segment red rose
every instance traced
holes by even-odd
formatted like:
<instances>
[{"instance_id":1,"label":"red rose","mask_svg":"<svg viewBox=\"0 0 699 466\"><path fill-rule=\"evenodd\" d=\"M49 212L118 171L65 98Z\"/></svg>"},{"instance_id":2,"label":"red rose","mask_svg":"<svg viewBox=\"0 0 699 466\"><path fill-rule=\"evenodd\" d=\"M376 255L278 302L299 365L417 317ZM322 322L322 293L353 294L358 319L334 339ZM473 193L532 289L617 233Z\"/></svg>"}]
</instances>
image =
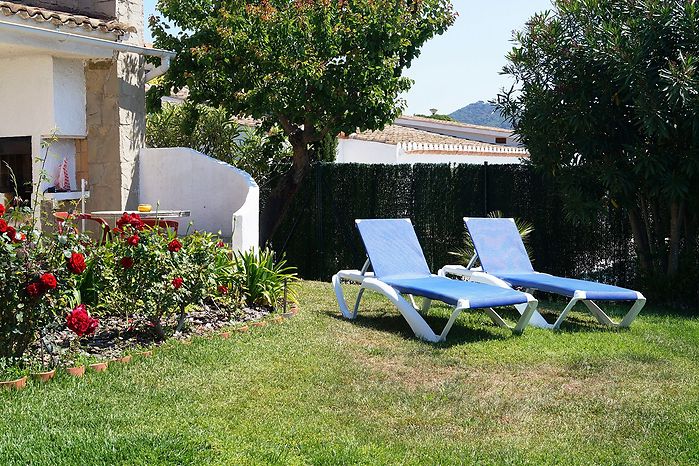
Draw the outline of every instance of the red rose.
<instances>
[{"instance_id":1,"label":"red rose","mask_svg":"<svg viewBox=\"0 0 699 466\"><path fill-rule=\"evenodd\" d=\"M143 229L144 225L139 215L137 214L129 214L125 212L116 223L118 231L123 229L125 225L129 225L139 231Z\"/></svg>"},{"instance_id":2,"label":"red rose","mask_svg":"<svg viewBox=\"0 0 699 466\"><path fill-rule=\"evenodd\" d=\"M99 321L89 316L85 305L81 304L72 310L68 315L66 319L66 326L79 337L92 334L95 332L99 325Z\"/></svg>"},{"instance_id":3,"label":"red rose","mask_svg":"<svg viewBox=\"0 0 699 466\"><path fill-rule=\"evenodd\" d=\"M16 229L13 227L8 225L5 233L9 238L11 241L15 241L17 240L16 233Z\"/></svg>"},{"instance_id":4,"label":"red rose","mask_svg":"<svg viewBox=\"0 0 699 466\"><path fill-rule=\"evenodd\" d=\"M183 282L183 278L181 277L177 277L172 280L172 284L175 289L179 289L182 286Z\"/></svg>"},{"instance_id":5,"label":"red rose","mask_svg":"<svg viewBox=\"0 0 699 466\"><path fill-rule=\"evenodd\" d=\"M223 295L228 294L228 287L224 285L219 285L218 288L218 292Z\"/></svg>"},{"instance_id":6,"label":"red rose","mask_svg":"<svg viewBox=\"0 0 699 466\"><path fill-rule=\"evenodd\" d=\"M42 292L42 287L39 283L35 282L32 282L27 285L25 289L28 296L32 298L35 298L39 296Z\"/></svg>"},{"instance_id":7,"label":"red rose","mask_svg":"<svg viewBox=\"0 0 699 466\"><path fill-rule=\"evenodd\" d=\"M134 263L134 261L132 257L124 256L120 261L120 265L125 269L129 269L133 267Z\"/></svg>"},{"instance_id":8,"label":"red rose","mask_svg":"<svg viewBox=\"0 0 699 466\"><path fill-rule=\"evenodd\" d=\"M43 273L40 278L39 281L41 285L45 290L49 290L54 289L57 287L57 281L54 275L50 273Z\"/></svg>"},{"instance_id":9,"label":"red rose","mask_svg":"<svg viewBox=\"0 0 699 466\"><path fill-rule=\"evenodd\" d=\"M123 229L124 226L130 224L131 217L129 213L124 212L122 216L116 221L116 225L118 229Z\"/></svg>"},{"instance_id":10,"label":"red rose","mask_svg":"<svg viewBox=\"0 0 699 466\"><path fill-rule=\"evenodd\" d=\"M173 239L168 245L168 250L171 252L178 252L182 249L182 245L177 239Z\"/></svg>"},{"instance_id":11,"label":"red rose","mask_svg":"<svg viewBox=\"0 0 699 466\"><path fill-rule=\"evenodd\" d=\"M131 246L136 246L139 244L139 240L140 240L139 236L135 234L127 238L127 243Z\"/></svg>"},{"instance_id":12,"label":"red rose","mask_svg":"<svg viewBox=\"0 0 699 466\"><path fill-rule=\"evenodd\" d=\"M225 244L222 240L219 240L216 245L217 247L222 248L226 245Z\"/></svg>"},{"instance_id":13,"label":"red rose","mask_svg":"<svg viewBox=\"0 0 699 466\"><path fill-rule=\"evenodd\" d=\"M7 223L4 219L0 219L0 234L2 234L6 232L8 228L8 224Z\"/></svg>"},{"instance_id":14,"label":"red rose","mask_svg":"<svg viewBox=\"0 0 699 466\"><path fill-rule=\"evenodd\" d=\"M86 267L84 255L80 253L73 252L68 260L68 269L74 274L78 275L85 271Z\"/></svg>"},{"instance_id":15,"label":"red rose","mask_svg":"<svg viewBox=\"0 0 699 466\"><path fill-rule=\"evenodd\" d=\"M4 205L0 203L0 216L4 215L6 211L5 207Z\"/></svg>"},{"instance_id":16,"label":"red rose","mask_svg":"<svg viewBox=\"0 0 699 466\"><path fill-rule=\"evenodd\" d=\"M133 214L132 213L130 222L131 226L140 231L144 229L144 224L138 214Z\"/></svg>"}]
</instances>

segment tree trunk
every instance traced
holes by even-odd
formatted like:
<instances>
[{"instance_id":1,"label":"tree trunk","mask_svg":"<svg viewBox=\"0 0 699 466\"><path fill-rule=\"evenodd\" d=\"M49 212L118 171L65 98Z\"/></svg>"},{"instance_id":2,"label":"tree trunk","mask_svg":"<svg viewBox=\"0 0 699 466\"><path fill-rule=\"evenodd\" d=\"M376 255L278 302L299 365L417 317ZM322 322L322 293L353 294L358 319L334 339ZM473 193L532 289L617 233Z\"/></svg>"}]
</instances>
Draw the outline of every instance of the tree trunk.
<instances>
[{"instance_id":1,"label":"tree trunk","mask_svg":"<svg viewBox=\"0 0 699 466\"><path fill-rule=\"evenodd\" d=\"M271 192L261 216L260 223L260 244L264 246L268 243L288 211L306 175L310 169L310 159L307 144L300 138L289 137L293 150L293 162L291 167L284 176L280 179Z\"/></svg>"},{"instance_id":2,"label":"tree trunk","mask_svg":"<svg viewBox=\"0 0 699 466\"><path fill-rule=\"evenodd\" d=\"M631 207L628 212L634 242L638 256L641 270L646 273L650 271L652 267L650 249L645 227L638 208L636 207Z\"/></svg>"},{"instance_id":3,"label":"tree trunk","mask_svg":"<svg viewBox=\"0 0 699 466\"><path fill-rule=\"evenodd\" d=\"M683 219L684 204L683 201L673 201L670 207L670 233L667 263L667 275L672 276L677 273L679 266L679 261L680 243Z\"/></svg>"}]
</instances>

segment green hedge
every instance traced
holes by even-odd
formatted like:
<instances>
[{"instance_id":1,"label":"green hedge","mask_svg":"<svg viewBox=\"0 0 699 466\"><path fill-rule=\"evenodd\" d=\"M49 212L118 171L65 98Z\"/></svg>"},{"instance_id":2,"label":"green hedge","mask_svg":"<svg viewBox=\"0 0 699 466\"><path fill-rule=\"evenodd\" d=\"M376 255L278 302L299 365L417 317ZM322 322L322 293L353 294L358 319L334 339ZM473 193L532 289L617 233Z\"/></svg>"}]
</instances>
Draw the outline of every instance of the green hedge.
<instances>
[{"instance_id":1,"label":"green hedge","mask_svg":"<svg viewBox=\"0 0 699 466\"><path fill-rule=\"evenodd\" d=\"M451 166L442 164L388 165L334 164L317 164L307 178L289 214L273 239L273 246L277 252L286 252L289 262L297 267L301 276L308 279L328 280L337 270L345 268L360 268L366 257L354 224L355 218L410 217L414 223L428 262L434 273L441 266L456 260L448 253L462 245L464 230L462 216L482 216L491 211L500 210L506 216L518 217L532 222L535 228L531 241L536 269L559 275L597 279L624 286L633 286L636 267L630 231L622 211L610 207L589 224L572 226L564 218L559 194L528 167L520 165L465 165Z\"/></svg>"}]
</instances>

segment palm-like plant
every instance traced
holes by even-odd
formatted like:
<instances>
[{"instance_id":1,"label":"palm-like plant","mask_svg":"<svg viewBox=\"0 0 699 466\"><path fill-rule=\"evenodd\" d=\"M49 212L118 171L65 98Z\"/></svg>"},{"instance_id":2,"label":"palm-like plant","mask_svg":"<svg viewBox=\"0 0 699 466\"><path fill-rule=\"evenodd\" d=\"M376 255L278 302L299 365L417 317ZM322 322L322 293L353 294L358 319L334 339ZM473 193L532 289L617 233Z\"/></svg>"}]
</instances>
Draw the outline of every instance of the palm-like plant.
<instances>
[{"instance_id":1,"label":"palm-like plant","mask_svg":"<svg viewBox=\"0 0 699 466\"><path fill-rule=\"evenodd\" d=\"M450 254L457 257L460 264L467 266L475 254L475 247L470 235L467 230L464 234L463 244L461 248L449 253ZM531 261L533 260L529 245L529 240L531 233L535 230L532 223L521 219L515 218L514 221L521 237L528 255ZM486 216L489 218L503 218L503 213L500 211L493 211Z\"/></svg>"},{"instance_id":2,"label":"palm-like plant","mask_svg":"<svg viewBox=\"0 0 699 466\"><path fill-rule=\"evenodd\" d=\"M288 267L285 258L275 261L273 251L268 249L258 250L252 249L244 252L235 253L235 261L237 272L237 285L242 291L247 305L276 306L284 294L285 287L287 292L287 298L295 302L297 283L298 279L293 267Z\"/></svg>"}]
</instances>

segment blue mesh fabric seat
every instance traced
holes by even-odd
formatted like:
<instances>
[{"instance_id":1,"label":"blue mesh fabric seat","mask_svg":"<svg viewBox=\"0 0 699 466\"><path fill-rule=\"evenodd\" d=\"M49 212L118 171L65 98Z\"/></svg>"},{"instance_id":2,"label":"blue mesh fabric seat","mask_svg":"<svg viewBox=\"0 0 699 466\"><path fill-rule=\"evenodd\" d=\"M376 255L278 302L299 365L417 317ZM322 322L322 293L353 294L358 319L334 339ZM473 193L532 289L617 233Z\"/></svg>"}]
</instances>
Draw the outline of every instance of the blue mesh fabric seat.
<instances>
[{"instance_id":1,"label":"blue mesh fabric seat","mask_svg":"<svg viewBox=\"0 0 699 466\"><path fill-rule=\"evenodd\" d=\"M641 293L625 288L590 281L560 277L534 271L523 243L513 219L507 218L464 218L465 223L473 242L477 256L485 273L501 279L511 286L563 295L572 298L570 302L552 328L557 328L575 303L581 300L600 321L608 325L628 326L635 318L645 303L645 299ZM634 305L619 325L614 323L592 300L627 301L635 301Z\"/></svg>"},{"instance_id":2,"label":"blue mesh fabric seat","mask_svg":"<svg viewBox=\"0 0 699 466\"><path fill-rule=\"evenodd\" d=\"M484 272L494 275L504 280L513 286L536 289L547 292L573 297L576 291L585 292L588 299L609 300L636 300L638 296L637 292L624 288L589 281L566 278L535 272L529 258L514 221L507 218L467 218L465 222L472 239Z\"/></svg>"},{"instance_id":3,"label":"blue mesh fabric seat","mask_svg":"<svg viewBox=\"0 0 699 466\"><path fill-rule=\"evenodd\" d=\"M527 303L527 296L523 293L482 284L455 280L435 276L431 274L413 227L408 219L372 219L370 220L358 220L357 225L376 277L403 293L430 298L454 305L461 299L468 301L471 308L491 307Z\"/></svg>"}]
</instances>

